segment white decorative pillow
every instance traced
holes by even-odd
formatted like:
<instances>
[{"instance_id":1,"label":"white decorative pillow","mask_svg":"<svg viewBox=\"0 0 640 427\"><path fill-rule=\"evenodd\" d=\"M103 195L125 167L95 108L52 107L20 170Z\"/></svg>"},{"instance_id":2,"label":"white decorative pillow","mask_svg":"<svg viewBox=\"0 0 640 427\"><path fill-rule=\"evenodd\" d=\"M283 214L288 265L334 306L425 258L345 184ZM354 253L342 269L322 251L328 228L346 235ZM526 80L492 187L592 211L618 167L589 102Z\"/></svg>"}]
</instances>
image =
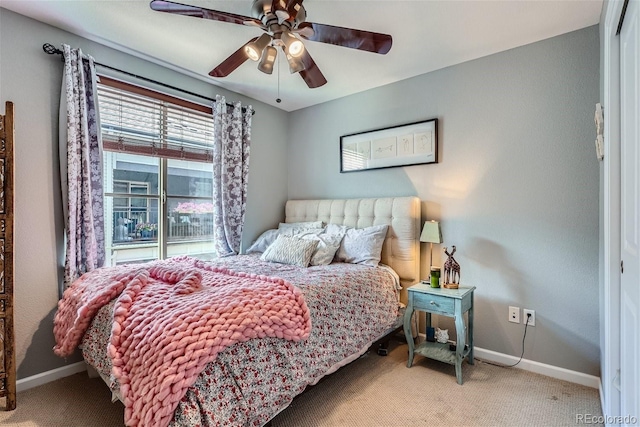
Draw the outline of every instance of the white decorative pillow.
<instances>
[{"instance_id":1,"label":"white decorative pillow","mask_svg":"<svg viewBox=\"0 0 640 427\"><path fill-rule=\"evenodd\" d=\"M262 255L261 259L267 261L300 266L301 267L308 267L309 264L315 250L318 245L318 241L302 239L296 236L290 236L281 234L276 239L266 250Z\"/></svg>"},{"instance_id":2,"label":"white decorative pillow","mask_svg":"<svg viewBox=\"0 0 640 427\"><path fill-rule=\"evenodd\" d=\"M346 232L350 227L344 225L332 224L328 224L325 229L325 233L330 234L334 234L339 235L343 238L346 233Z\"/></svg>"},{"instance_id":3,"label":"white decorative pillow","mask_svg":"<svg viewBox=\"0 0 640 427\"><path fill-rule=\"evenodd\" d=\"M336 234L328 234L324 233L318 235L311 233L298 235L301 239L317 241L318 243L317 247L310 261L310 266L329 265L333 260L336 253L339 248L343 236Z\"/></svg>"},{"instance_id":4,"label":"white decorative pillow","mask_svg":"<svg viewBox=\"0 0 640 427\"><path fill-rule=\"evenodd\" d=\"M279 229L269 229L262 233L250 247L246 251L246 253L250 253L255 252L263 253L267 248L270 245L275 241L279 234Z\"/></svg>"},{"instance_id":5,"label":"white decorative pillow","mask_svg":"<svg viewBox=\"0 0 640 427\"><path fill-rule=\"evenodd\" d=\"M292 230L294 235L295 234L303 230L310 229L319 229L324 227L323 221L310 221L308 222L281 223L279 223L278 230Z\"/></svg>"},{"instance_id":6,"label":"white decorative pillow","mask_svg":"<svg viewBox=\"0 0 640 427\"><path fill-rule=\"evenodd\" d=\"M368 227L360 229L350 228L347 229L339 249L336 254L336 260L342 262L369 265L375 267L379 264L381 256L381 251L388 228L388 224Z\"/></svg>"},{"instance_id":7,"label":"white decorative pillow","mask_svg":"<svg viewBox=\"0 0 640 427\"><path fill-rule=\"evenodd\" d=\"M285 228L283 229L279 229L279 234L283 234L291 236L294 235L299 236L311 234L318 235L325 232L324 228Z\"/></svg>"}]
</instances>

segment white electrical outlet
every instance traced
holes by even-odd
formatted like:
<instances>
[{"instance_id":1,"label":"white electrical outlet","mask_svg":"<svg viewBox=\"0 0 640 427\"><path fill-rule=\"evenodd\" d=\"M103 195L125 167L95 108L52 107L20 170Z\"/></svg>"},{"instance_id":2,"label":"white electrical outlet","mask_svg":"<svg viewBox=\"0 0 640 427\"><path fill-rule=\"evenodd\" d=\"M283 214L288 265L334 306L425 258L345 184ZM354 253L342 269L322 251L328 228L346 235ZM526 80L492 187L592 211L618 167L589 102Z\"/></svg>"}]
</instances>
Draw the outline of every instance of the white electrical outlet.
<instances>
[{"instance_id":1,"label":"white electrical outlet","mask_svg":"<svg viewBox=\"0 0 640 427\"><path fill-rule=\"evenodd\" d=\"M535 310L525 309L523 309L523 321L526 325L528 319L528 326L535 326ZM528 314L531 316L527 319Z\"/></svg>"},{"instance_id":2,"label":"white electrical outlet","mask_svg":"<svg viewBox=\"0 0 640 427\"><path fill-rule=\"evenodd\" d=\"M509 306L509 316L508 320L511 322L516 323L520 323L520 309L519 307Z\"/></svg>"}]
</instances>

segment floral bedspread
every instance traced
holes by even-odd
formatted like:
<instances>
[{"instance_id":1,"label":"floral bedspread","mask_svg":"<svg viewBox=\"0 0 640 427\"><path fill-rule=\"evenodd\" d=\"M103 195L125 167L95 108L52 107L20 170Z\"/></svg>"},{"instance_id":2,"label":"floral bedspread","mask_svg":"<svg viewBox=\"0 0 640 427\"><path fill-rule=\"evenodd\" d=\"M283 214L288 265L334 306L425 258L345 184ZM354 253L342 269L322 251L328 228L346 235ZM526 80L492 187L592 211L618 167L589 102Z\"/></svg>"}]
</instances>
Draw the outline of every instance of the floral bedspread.
<instances>
[{"instance_id":1,"label":"floral bedspread","mask_svg":"<svg viewBox=\"0 0 640 427\"><path fill-rule=\"evenodd\" d=\"M175 411L171 426L261 426L290 404L293 398L328 373L332 372L347 359L364 351L369 343L378 338L395 323L399 311L395 278L385 269L337 262L326 266L304 268L260 261L259 255L242 255L218 259L215 263L233 270L261 274L283 278L296 286L302 291L311 314L312 330L308 340L296 342L275 338L254 339L234 345L219 353L217 359L207 365L194 384L185 394ZM113 302L100 309L83 339L82 349L85 360L105 376L110 377L111 364L106 351L112 324ZM117 389L117 384L112 380L111 389Z\"/></svg>"}]
</instances>

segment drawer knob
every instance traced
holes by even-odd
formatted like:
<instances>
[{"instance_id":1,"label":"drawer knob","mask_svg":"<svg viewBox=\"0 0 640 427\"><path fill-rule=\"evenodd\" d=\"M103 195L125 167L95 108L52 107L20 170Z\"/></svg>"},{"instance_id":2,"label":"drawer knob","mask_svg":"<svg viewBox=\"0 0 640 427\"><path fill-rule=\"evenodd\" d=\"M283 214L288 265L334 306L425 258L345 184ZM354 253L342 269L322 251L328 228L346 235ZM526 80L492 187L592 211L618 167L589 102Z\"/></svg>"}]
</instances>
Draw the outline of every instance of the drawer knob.
<instances>
[{"instance_id":1,"label":"drawer knob","mask_svg":"<svg viewBox=\"0 0 640 427\"><path fill-rule=\"evenodd\" d=\"M438 304L434 301L430 301L430 305L436 305Z\"/></svg>"}]
</instances>

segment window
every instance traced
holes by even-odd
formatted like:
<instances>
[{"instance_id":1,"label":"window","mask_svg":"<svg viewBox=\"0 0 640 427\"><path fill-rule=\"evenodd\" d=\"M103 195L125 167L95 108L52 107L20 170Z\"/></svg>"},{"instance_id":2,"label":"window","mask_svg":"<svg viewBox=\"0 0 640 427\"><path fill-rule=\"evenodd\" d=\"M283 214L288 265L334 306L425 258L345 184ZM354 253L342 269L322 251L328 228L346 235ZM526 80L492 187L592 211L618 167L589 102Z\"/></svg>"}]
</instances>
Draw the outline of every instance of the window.
<instances>
[{"instance_id":1,"label":"window","mask_svg":"<svg viewBox=\"0 0 640 427\"><path fill-rule=\"evenodd\" d=\"M113 185L113 213L117 223L119 218L134 219L140 222L151 222L150 207L149 200L145 197L129 197L129 195L149 195L149 183L145 182L138 182L118 181L114 178ZM118 195L127 195L124 197L118 197Z\"/></svg>"},{"instance_id":2,"label":"window","mask_svg":"<svg viewBox=\"0 0 640 427\"><path fill-rule=\"evenodd\" d=\"M132 197L132 195L149 195L149 183L143 182L136 182L122 181L113 179L113 192L108 196L112 198L112 212L113 236L113 241L120 244L128 241L130 236L135 235L137 224L150 223L157 223L157 205L155 210L154 208L155 217L151 215L150 206L157 203L152 203L145 197Z\"/></svg>"},{"instance_id":3,"label":"window","mask_svg":"<svg viewBox=\"0 0 640 427\"><path fill-rule=\"evenodd\" d=\"M213 119L209 108L101 77L98 92L101 125L104 149L105 234L107 265L147 261L181 255L187 255L208 259L215 256L213 244L213 191L212 160Z\"/></svg>"}]
</instances>

